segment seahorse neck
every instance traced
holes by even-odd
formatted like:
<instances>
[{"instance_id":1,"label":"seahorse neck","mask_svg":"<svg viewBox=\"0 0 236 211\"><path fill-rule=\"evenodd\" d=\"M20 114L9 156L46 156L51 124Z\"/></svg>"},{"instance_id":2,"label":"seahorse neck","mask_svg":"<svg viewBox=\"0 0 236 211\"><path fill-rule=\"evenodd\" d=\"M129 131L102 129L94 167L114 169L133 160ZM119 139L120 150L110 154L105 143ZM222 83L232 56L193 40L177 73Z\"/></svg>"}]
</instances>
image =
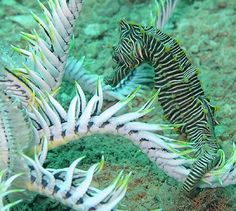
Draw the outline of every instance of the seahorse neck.
<instances>
[{"instance_id":1,"label":"seahorse neck","mask_svg":"<svg viewBox=\"0 0 236 211\"><path fill-rule=\"evenodd\" d=\"M147 34L145 39L144 40L144 50L143 48L145 62L146 62L153 67L155 72L156 72L161 69L159 68L163 65L162 64L167 57L168 56L165 48L163 44L162 46L161 42L158 42L158 41L153 35Z\"/></svg>"}]
</instances>

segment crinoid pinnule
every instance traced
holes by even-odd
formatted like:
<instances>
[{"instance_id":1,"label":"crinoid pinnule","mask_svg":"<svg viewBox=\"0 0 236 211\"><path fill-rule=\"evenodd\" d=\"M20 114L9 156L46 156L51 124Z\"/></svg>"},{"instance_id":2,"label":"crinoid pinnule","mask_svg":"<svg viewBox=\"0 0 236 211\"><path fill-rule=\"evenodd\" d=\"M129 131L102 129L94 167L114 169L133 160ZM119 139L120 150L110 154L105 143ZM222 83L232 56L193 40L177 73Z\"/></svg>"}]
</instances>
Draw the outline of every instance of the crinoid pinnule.
<instances>
[{"instance_id":1,"label":"crinoid pinnule","mask_svg":"<svg viewBox=\"0 0 236 211\"><path fill-rule=\"evenodd\" d=\"M49 2L50 10L41 3L39 1L39 4L44 14L44 20L32 12L33 17L38 24L40 30L32 30L32 33L21 33L22 38L27 41L29 48L24 49L20 47L12 46L14 50L24 57L25 61L23 64L18 64L19 66L12 68L11 65L4 67L5 71L1 72L0 76L1 80L1 84L5 84L7 92L21 99L24 105L27 105L32 99L33 93L37 95L39 94L44 95L46 91L51 93L60 86L64 73L64 69L69 51L70 44L70 40L76 20L79 16L82 6L83 1L75 0L54 0Z\"/></svg>"},{"instance_id":2,"label":"crinoid pinnule","mask_svg":"<svg viewBox=\"0 0 236 211\"><path fill-rule=\"evenodd\" d=\"M9 209L22 201L21 199L4 205L4 198L13 193L18 193L24 191L23 189L13 189L9 190L9 187L10 189L12 183L15 179L21 175L22 174L19 174L12 176L7 179L4 179L6 171L6 169L0 171L0 205L1 211L4 211L9 210Z\"/></svg>"},{"instance_id":3,"label":"crinoid pinnule","mask_svg":"<svg viewBox=\"0 0 236 211\"><path fill-rule=\"evenodd\" d=\"M91 183L94 175L101 170L104 160L102 159L100 163L92 165L87 171L81 170L76 167L83 158L79 158L73 162L68 168L58 169L49 169L42 167L46 158L48 150L48 145L47 138L43 135L40 146L36 144L35 133L34 127L28 113L22 105L20 101L11 97L2 91L0 94L0 136L1 134L0 145L1 152L0 163L1 178L0 185L0 200L1 210L9 208L20 201L13 202L18 198L25 199L33 195L29 191L42 194L57 200L64 204L77 210L88 210L94 208L104 210L112 210L123 197L126 191L129 175L125 177L121 172L111 185L103 190L91 187ZM3 205L4 198L9 204ZM26 191L22 193L20 189L25 189ZM2 180L3 176L6 179Z\"/></svg>"}]
</instances>

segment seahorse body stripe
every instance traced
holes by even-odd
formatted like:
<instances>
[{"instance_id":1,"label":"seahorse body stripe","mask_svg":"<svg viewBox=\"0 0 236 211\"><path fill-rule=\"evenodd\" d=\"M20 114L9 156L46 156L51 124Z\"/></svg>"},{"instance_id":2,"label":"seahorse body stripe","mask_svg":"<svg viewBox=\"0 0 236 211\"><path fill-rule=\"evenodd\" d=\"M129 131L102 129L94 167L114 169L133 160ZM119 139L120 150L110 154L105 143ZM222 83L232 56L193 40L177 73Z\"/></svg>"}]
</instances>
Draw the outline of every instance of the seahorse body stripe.
<instances>
[{"instance_id":1,"label":"seahorse body stripe","mask_svg":"<svg viewBox=\"0 0 236 211\"><path fill-rule=\"evenodd\" d=\"M180 131L187 134L188 139L192 142L196 150L196 156L200 156L198 160L194 165L191 172L187 178L183 188L186 193L191 193L204 174L216 165L217 161L217 151L219 147L215 140L214 129L215 122L214 117L214 109L205 97L199 80L197 76L198 72L196 68L190 62L185 53L176 40L165 34L159 30L152 27L145 27L132 23L128 23L123 19L120 24L121 28L121 34L119 44L114 48L113 59L118 63L118 70L112 79L107 81L110 85L115 85L130 72L131 69L138 66L142 63L146 62L152 65L155 71L155 88L160 89L159 100L164 112L164 116L172 123L184 124L180 129Z\"/></svg>"}]
</instances>

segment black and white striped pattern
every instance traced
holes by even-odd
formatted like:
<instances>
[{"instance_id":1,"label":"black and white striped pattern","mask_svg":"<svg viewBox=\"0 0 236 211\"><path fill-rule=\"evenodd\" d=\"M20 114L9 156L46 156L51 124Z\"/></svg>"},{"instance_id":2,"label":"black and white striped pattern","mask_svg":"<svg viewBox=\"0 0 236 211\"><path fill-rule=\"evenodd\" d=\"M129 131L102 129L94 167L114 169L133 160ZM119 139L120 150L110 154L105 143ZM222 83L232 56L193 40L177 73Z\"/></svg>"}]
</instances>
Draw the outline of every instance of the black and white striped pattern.
<instances>
[{"instance_id":1,"label":"black and white striped pattern","mask_svg":"<svg viewBox=\"0 0 236 211\"><path fill-rule=\"evenodd\" d=\"M118 66L116 74L109 82L114 85L128 74L132 68L139 66L141 63L146 62L150 64L154 67L155 73L154 82L155 80L155 88L160 89L159 100L164 112L164 117L174 124L182 124L180 131L186 134L188 139L192 142L196 151L196 156L200 156L189 175L184 186L184 191L188 193L192 191L203 175L217 163L212 161L217 159L217 151L219 147L216 142L214 132L214 127L215 123L214 116L214 109L205 97L197 76L197 69L191 64L184 51L179 45L177 41L159 30L152 27L145 27L132 23L128 23L123 19L120 24L121 28L121 32L119 44L114 48L113 59L117 62ZM201 171L196 166L201 166ZM211 156L206 156L207 153Z\"/></svg>"}]
</instances>

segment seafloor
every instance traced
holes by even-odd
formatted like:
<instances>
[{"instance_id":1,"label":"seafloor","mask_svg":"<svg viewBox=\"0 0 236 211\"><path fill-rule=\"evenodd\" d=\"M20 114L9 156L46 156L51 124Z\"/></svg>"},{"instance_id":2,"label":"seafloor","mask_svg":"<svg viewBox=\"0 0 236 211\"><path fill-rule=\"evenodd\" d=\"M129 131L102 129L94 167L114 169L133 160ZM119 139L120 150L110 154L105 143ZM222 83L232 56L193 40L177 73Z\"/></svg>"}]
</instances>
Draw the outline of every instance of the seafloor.
<instances>
[{"instance_id":1,"label":"seafloor","mask_svg":"<svg viewBox=\"0 0 236 211\"><path fill-rule=\"evenodd\" d=\"M123 168L126 173L133 172L126 197L120 204L118 208L122 210L144 211L162 208L167 211L201 211L236 210L236 188L231 186L226 188L209 189L202 192L192 201L179 194L181 185L171 178L167 176L138 149L127 140L121 137L100 135L85 138L73 143L50 152L46 164L47 166L58 168L66 167L79 156L86 155L81 168L87 168L90 164L98 162L103 154L106 161L104 169L95 180L94 185L104 186L114 179ZM236 109L236 0L181 0L165 31L181 41L193 63L201 69L200 78L206 94L219 109L216 115L220 124L217 128L217 136L223 143L229 143L236 139L236 127L235 123ZM72 54L78 58L85 56L86 69L99 74L107 74L112 71L111 46L118 41L118 21L123 18L145 24L150 23L150 13L153 8L154 0L86 0L82 12L75 29L75 45ZM36 0L0 0L0 34L1 42L24 45L19 35L20 31L28 32L36 25L30 15L30 11L41 14ZM37 196L28 203L22 203L12 210L70 210L60 204L41 196ZM63 104L67 105L72 96L73 85L64 82L61 91L59 98ZM157 106L152 118L156 121L161 121L161 108Z\"/></svg>"}]
</instances>

